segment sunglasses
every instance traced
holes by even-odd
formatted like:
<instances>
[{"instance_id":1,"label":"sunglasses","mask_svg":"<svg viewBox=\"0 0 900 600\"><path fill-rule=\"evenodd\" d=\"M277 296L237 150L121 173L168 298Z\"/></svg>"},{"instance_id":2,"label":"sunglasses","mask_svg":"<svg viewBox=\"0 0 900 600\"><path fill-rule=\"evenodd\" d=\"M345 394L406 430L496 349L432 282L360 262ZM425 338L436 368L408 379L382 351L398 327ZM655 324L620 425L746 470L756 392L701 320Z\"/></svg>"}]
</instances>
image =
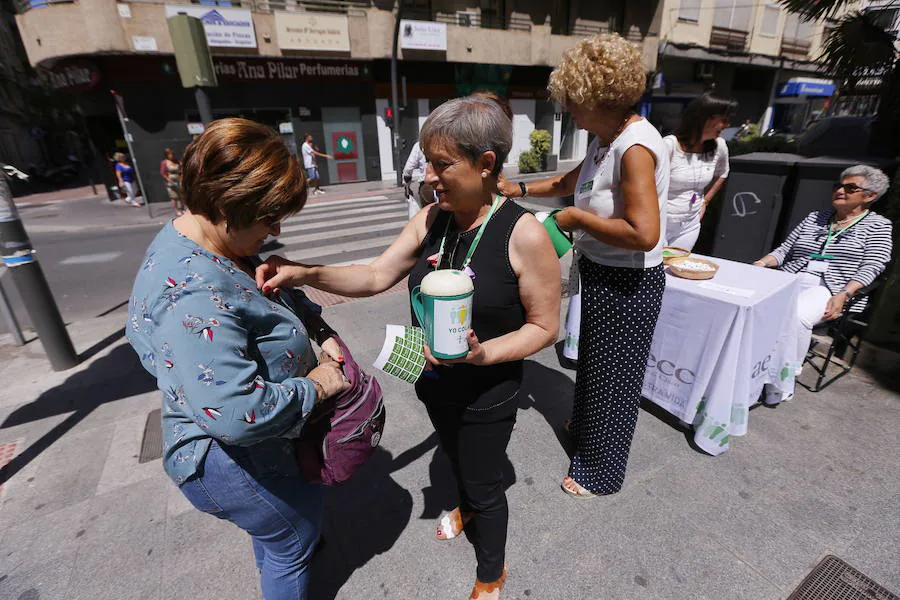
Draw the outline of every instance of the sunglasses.
<instances>
[{"instance_id":1,"label":"sunglasses","mask_svg":"<svg viewBox=\"0 0 900 600\"><path fill-rule=\"evenodd\" d=\"M852 194L863 191L868 192L872 191L865 188L863 188L851 183L841 184L843 183L834 183L833 186L833 191L843 188L844 192L848 194Z\"/></svg>"}]
</instances>

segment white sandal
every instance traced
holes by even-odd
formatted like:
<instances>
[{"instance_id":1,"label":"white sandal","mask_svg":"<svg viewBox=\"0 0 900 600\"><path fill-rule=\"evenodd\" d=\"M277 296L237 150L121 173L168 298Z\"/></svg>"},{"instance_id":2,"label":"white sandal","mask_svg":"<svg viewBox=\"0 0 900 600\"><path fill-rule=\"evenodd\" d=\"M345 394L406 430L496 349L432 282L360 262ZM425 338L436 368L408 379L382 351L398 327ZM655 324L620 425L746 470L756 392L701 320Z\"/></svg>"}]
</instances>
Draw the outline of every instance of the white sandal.
<instances>
[{"instance_id":1,"label":"white sandal","mask_svg":"<svg viewBox=\"0 0 900 600\"><path fill-rule=\"evenodd\" d=\"M462 533L465 526L471 518L471 513L464 516L461 510L457 507L442 517L439 522L436 533L436 539L443 541L453 539Z\"/></svg>"},{"instance_id":2,"label":"white sandal","mask_svg":"<svg viewBox=\"0 0 900 600\"><path fill-rule=\"evenodd\" d=\"M564 492L573 497L581 499L586 499L596 497L597 495L582 486L572 478L567 476L562 480L561 487ZM572 488L568 487L566 483L571 484Z\"/></svg>"}]
</instances>

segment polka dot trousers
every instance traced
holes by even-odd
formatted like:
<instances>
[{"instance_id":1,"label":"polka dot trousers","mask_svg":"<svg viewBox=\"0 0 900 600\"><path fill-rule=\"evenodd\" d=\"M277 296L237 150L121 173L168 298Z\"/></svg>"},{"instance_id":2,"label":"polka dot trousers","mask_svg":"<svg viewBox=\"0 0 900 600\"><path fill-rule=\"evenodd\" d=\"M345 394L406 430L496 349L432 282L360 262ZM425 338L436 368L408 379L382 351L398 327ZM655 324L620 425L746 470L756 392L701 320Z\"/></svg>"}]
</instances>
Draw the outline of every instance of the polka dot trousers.
<instances>
[{"instance_id":1,"label":"polka dot trousers","mask_svg":"<svg viewBox=\"0 0 900 600\"><path fill-rule=\"evenodd\" d=\"M582 288L582 310L575 389L572 431L576 450L568 474L583 487L597 494L611 494L620 491L624 480L630 447L638 415L641 391L651 343L661 306L665 283L665 274L662 265L645 269L612 267L597 264L582 257L579 263Z\"/></svg>"}]
</instances>

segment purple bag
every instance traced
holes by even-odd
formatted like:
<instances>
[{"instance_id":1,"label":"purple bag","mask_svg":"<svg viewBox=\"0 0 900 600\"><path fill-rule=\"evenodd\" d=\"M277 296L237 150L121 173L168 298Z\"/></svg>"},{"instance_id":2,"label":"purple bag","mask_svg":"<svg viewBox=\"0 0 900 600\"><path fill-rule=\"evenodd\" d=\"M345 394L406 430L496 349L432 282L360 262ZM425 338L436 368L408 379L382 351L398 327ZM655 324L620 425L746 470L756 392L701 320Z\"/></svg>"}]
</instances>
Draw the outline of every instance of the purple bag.
<instances>
[{"instance_id":1,"label":"purple bag","mask_svg":"<svg viewBox=\"0 0 900 600\"><path fill-rule=\"evenodd\" d=\"M336 397L327 399L314 408L303 428L303 436L295 441L295 456L304 475L310 482L334 485L347 480L373 453L380 442L384 428L386 414L381 387L375 378L366 374L354 360L343 340L334 335L342 351L344 360L343 371L352 386Z\"/></svg>"}]
</instances>

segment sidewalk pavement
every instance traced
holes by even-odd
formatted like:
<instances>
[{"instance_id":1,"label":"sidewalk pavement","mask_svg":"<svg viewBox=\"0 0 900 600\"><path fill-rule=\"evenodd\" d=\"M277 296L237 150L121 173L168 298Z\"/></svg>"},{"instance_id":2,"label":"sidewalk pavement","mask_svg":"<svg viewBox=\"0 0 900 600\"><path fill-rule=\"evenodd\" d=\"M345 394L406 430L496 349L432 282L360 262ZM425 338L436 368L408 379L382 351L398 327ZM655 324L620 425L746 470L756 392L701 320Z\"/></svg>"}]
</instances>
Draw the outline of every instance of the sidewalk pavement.
<instances>
[{"instance_id":1,"label":"sidewalk pavement","mask_svg":"<svg viewBox=\"0 0 900 600\"><path fill-rule=\"evenodd\" d=\"M727 454L713 458L691 449L687 434L648 403L639 418L624 489L614 496L583 500L570 499L558 487L568 463L561 424L571 410L573 373L560 367L554 349L547 349L528 361L518 424L508 451L510 520L506 600L681 599L785 599L823 555L836 554L889 589L900 590L900 479L898 473L900 414L896 357L874 353L870 372L860 368L817 395L800 390L795 400L772 409L753 409L748 435L736 439ZM122 336L125 314L120 312L70 325L70 334L86 358L80 366L65 373L52 373L37 341L17 349L7 335L0 339L0 458L12 459L0 473L0 598L55 600L186 599L246 600L260 597L249 538L235 527L192 509L164 474L158 460L139 465L138 456L147 415L160 405L160 396ZM382 374L389 417L381 448L350 482L328 490L324 547L315 558L313 600L390 598L395 600L466 599L474 577L474 555L465 539L439 543L433 537L435 518L455 504L447 461L436 448L436 437L426 414L409 386ZM408 307L403 292L327 308L326 317L342 333L362 364L371 364L381 346L384 323L407 323Z\"/></svg>"}]
</instances>

